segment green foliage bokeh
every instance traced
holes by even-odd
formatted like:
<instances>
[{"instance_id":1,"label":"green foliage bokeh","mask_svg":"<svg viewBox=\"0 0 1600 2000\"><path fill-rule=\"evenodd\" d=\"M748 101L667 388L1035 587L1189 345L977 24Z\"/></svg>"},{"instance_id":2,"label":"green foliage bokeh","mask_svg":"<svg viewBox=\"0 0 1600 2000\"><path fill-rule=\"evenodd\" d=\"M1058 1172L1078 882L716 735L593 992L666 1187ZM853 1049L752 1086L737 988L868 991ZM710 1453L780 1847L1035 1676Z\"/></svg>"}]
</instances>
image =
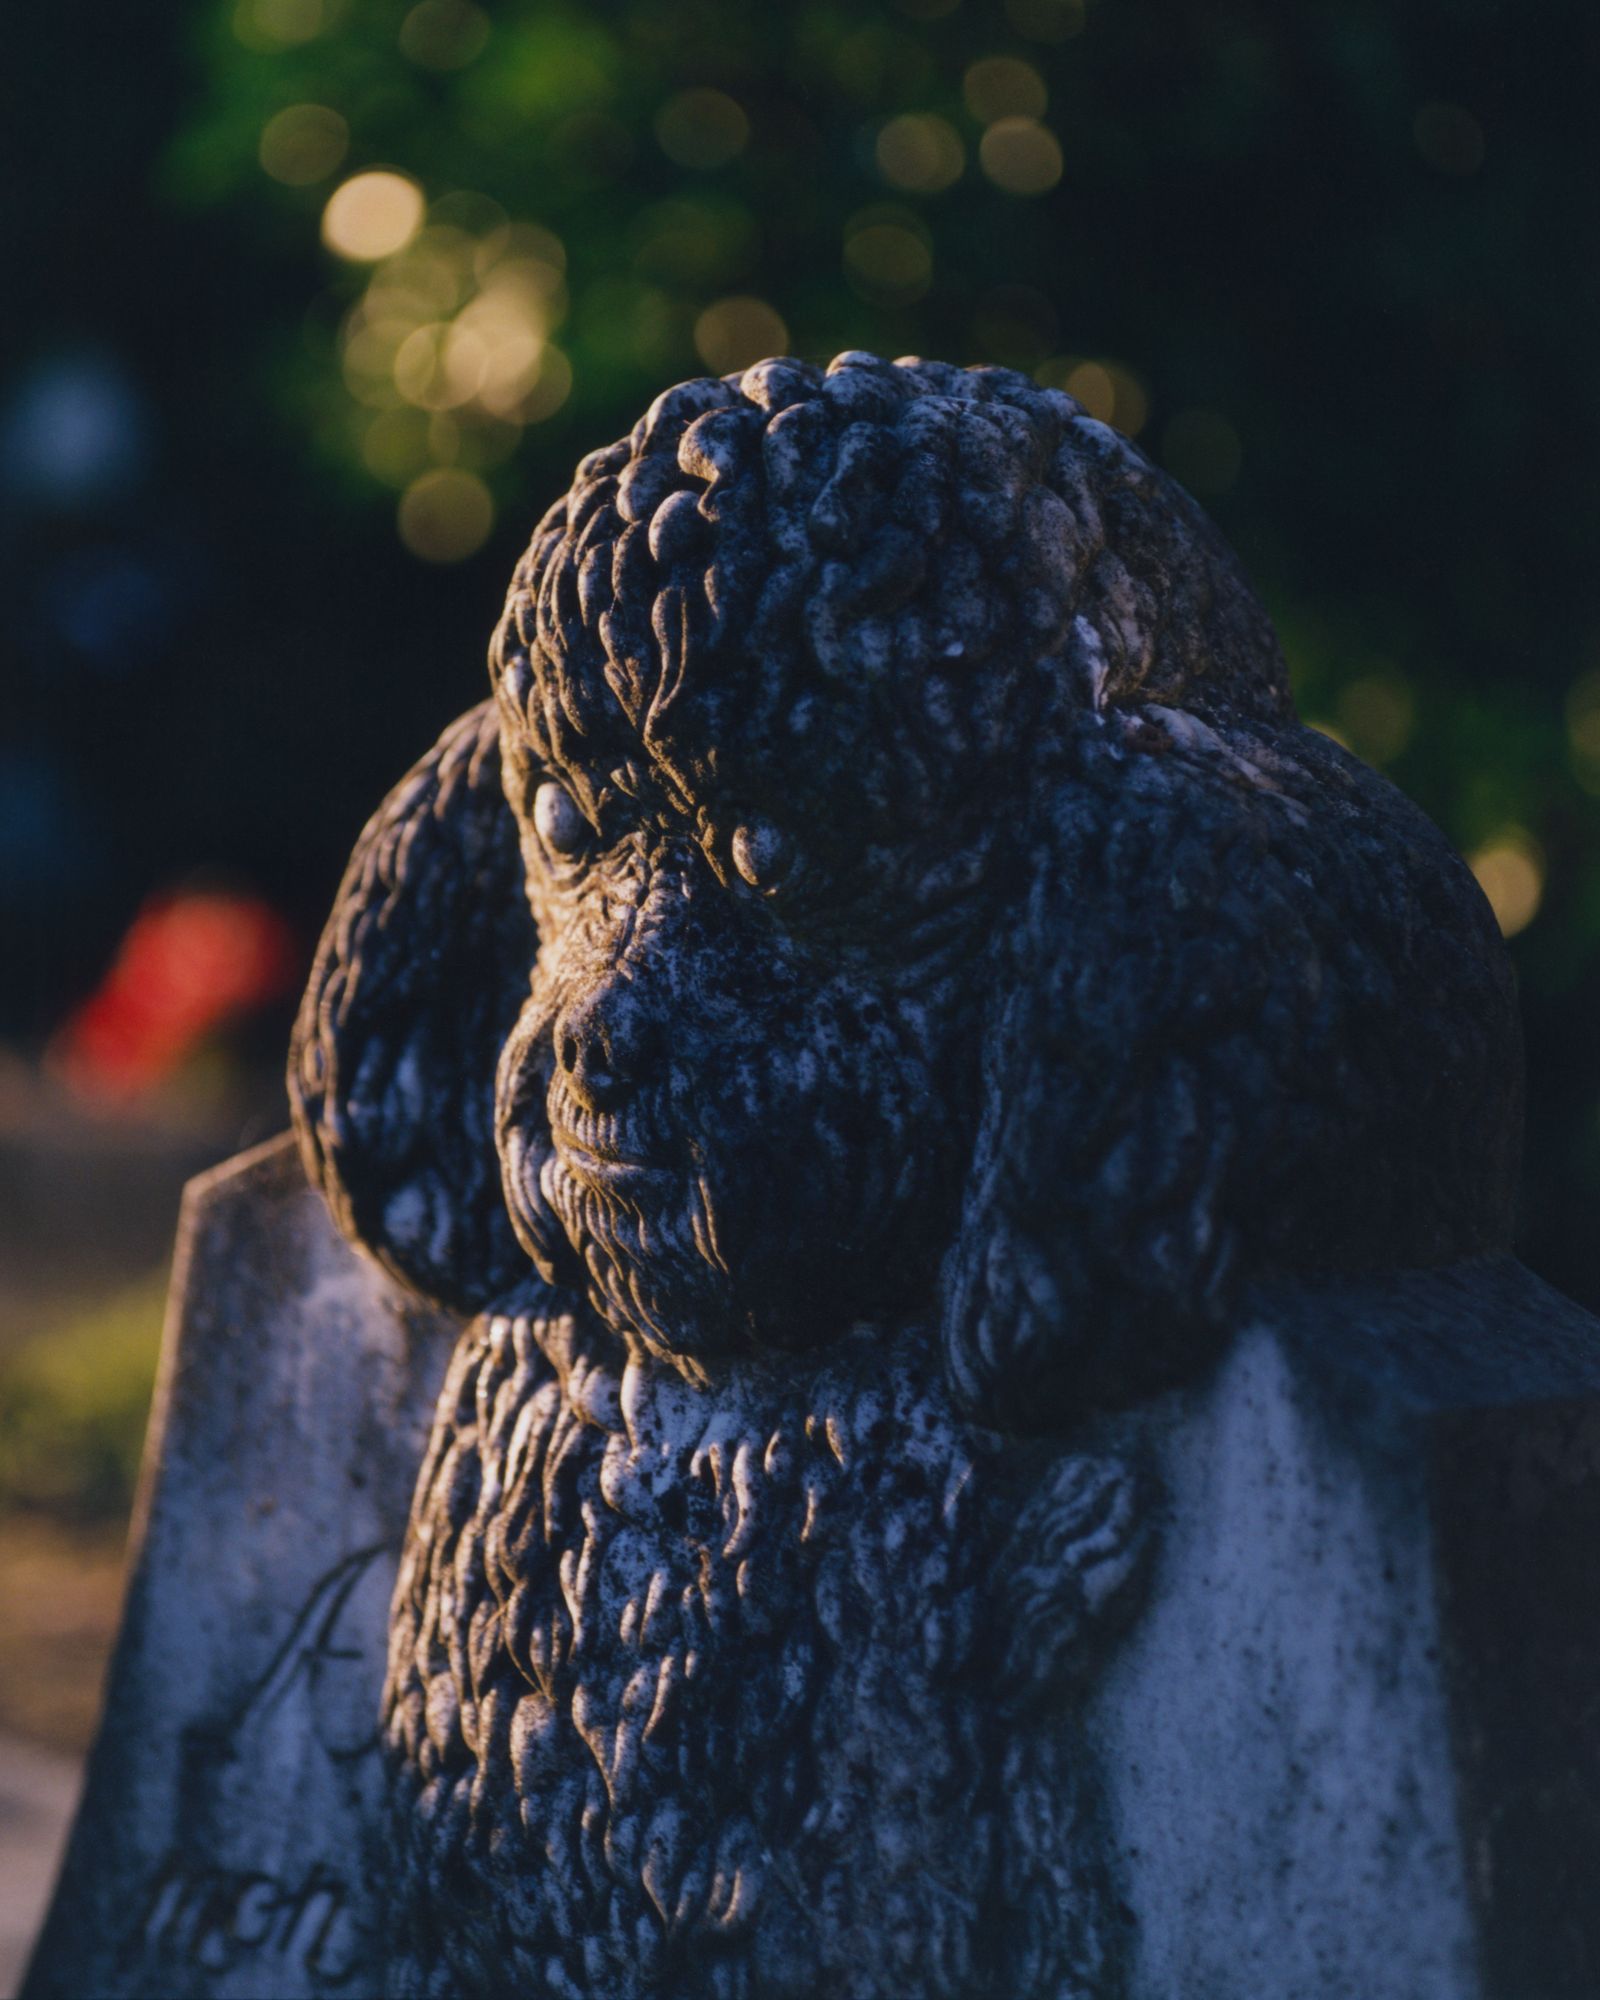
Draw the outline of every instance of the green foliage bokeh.
<instances>
[{"instance_id":1,"label":"green foliage bokeh","mask_svg":"<svg viewBox=\"0 0 1600 2000\"><path fill-rule=\"evenodd\" d=\"M1566 0L1410 0L860 0L750 6L746 0L419 0L216 0L193 19L191 104L161 167L162 200L246 239L272 307L237 327L236 364L313 479L392 519L418 480L448 473L443 496L488 495L454 552L499 572L582 451L619 433L667 383L725 362L767 327L812 359L852 346L1016 366L1109 398L1106 411L1196 489L1243 555L1277 618L1305 712L1388 769L1476 860L1513 937L1530 1029L1531 1141L1526 1248L1555 1278L1600 1298L1600 1251L1587 1218L1600 1194L1600 1064L1587 1029L1600 995L1600 612L1596 581L1595 179L1588 156L1597 29L1592 12ZM457 399L351 382L351 331L383 264L340 258L321 241L326 203L352 177L381 168L413 182L462 272L497 230L533 232L545 338L562 370L551 395L482 421ZM323 171L291 160L290 184L262 164L270 121L310 105L335 135ZM434 383L476 265L414 352Z\"/></svg>"}]
</instances>

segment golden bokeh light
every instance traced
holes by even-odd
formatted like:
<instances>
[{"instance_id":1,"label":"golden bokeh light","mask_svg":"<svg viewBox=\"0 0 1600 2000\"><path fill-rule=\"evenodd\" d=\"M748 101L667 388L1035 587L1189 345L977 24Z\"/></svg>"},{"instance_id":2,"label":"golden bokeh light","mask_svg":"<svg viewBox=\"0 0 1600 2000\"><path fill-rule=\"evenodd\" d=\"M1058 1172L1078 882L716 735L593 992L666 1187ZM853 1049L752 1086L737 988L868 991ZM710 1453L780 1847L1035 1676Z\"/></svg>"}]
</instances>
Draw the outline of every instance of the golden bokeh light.
<instances>
[{"instance_id":1,"label":"golden bokeh light","mask_svg":"<svg viewBox=\"0 0 1600 2000\"><path fill-rule=\"evenodd\" d=\"M288 186L309 186L325 178L339 166L348 150L350 134L347 123L337 112L316 103L303 103L287 107L268 120L262 131L258 152L260 164L268 176Z\"/></svg>"},{"instance_id":2,"label":"golden bokeh light","mask_svg":"<svg viewBox=\"0 0 1600 2000\"><path fill-rule=\"evenodd\" d=\"M879 170L891 185L907 193L937 193L959 180L965 166L965 149L958 133L945 119L931 114L906 114L890 119L879 131L874 149Z\"/></svg>"},{"instance_id":3,"label":"golden bokeh light","mask_svg":"<svg viewBox=\"0 0 1600 2000\"><path fill-rule=\"evenodd\" d=\"M397 254L381 262L368 281L363 310L369 319L390 317L418 324L425 320L447 317L475 288L473 244L456 231L429 227Z\"/></svg>"},{"instance_id":4,"label":"golden bokeh light","mask_svg":"<svg viewBox=\"0 0 1600 2000\"><path fill-rule=\"evenodd\" d=\"M1512 826L1468 856L1468 865L1490 905L1503 936L1509 938L1521 932L1535 917L1542 902L1545 875L1543 857L1537 842L1525 828Z\"/></svg>"},{"instance_id":5,"label":"golden bokeh light","mask_svg":"<svg viewBox=\"0 0 1600 2000\"><path fill-rule=\"evenodd\" d=\"M567 298L564 275L561 269L541 256L502 256L481 277L481 292L516 301L531 324L554 327L565 314Z\"/></svg>"},{"instance_id":6,"label":"golden bokeh light","mask_svg":"<svg viewBox=\"0 0 1600 2000\"><path fill-rule=\"evenodd\" d=\"M1485 136L1480 122L1462 106L1446 103L1431 103L1420 107L1413 122L1413 136L1418 152L1426 163L1437 171L1454 176L1467 176L1477 171L1483 162L1486 150Z\"/></svg>"},{"instance_id":7,"label":"golden bokeh light","mask_svg":"<svg viewBox=\"0 0 1600 2000\"><path fill-rule=\"evenodd\" d=\"M1088 415L1106 424L1113 423L1115 412L1115 385L1109 370L1103 364L1093 361L1077 363L1066 375L1061 386L1081 404Z\"/></svg>"},{"instance_id":8,"label":"golden bokeh light","mask_svg":"<svg viewBox=\"0 0 1600 2000\"><path fill-rule=\"evenodd\" d=\"M539 318L527 311L508 286L485 292L463 310L451 328L445 345L444 364L456 402L475 401L489 414L506 419L518 411L538 381L546 343Z\"/></svg>"},{"instance_id":9,"label":"golden bokeh light","mask_svg":"<svg viewBox=\"0 0 1600 2000\"><path fill-rule=\"evenodd\" d=\"M1192 408L1177 413L1164 428L1161 441L1161 458L1168 471L1183 485L1198 494L1215 495L1230 491L1239 476L1243 459L1242 442L1232 422L1214 410Z\"/></svg>"},{"instance_id":10,"label":"golden bokeh light","mask_svg":"<svg viewBox=\"0 0 1600 2000\"><path fill-rule=\"evenodd\" d=\"M455 393L445 363L446 344L452 329L444 322L432 322L414 328L401 343L394 356L392 371L396 388L406 401L423 410L441 410L469 399L475 385Z\"/></svg>"},{"instance_id":11,"label":"golden bokeh light","mask_svg":"<svg viewBox=\"0 0 1600 2000\"><path fill-rule=\"evenodd\" d=\"M846 274L857 291L872 303L896 305L913 303L925 295L932 280L932 251L926 235L913 217L895 212L868 210L852 218L846 227L843 257Z\"/></svg>"},{"instance_id":12,"label":"golden bokeh light","mask_svg":"<svg viewBox=\"0 0 1600 2000\"><path fill-rule=\"evenodd\" d=\"M474 401L494 417L509 417L519 410L538 382L545 343L540 325L519 307L507 290L482 293L452 321L425 323L412 329L393 355L393 374L396 387L407 402L430 411L452 410Z\"/></svg>"},{"instance_id":13,"label":"golden bokeh light","mask_svg":"<svg viewBox=\"0 0 1600 2000\"><path fill-rule=\"evenodd\" d=\"M438 203L428 223L407 245L379 263L343 329L343 365L347 386L369 408L391 412L403 403L434 416L432 459L460 456L475 466L493 464L508 456L522 427L552 414L571 391L571 366L549 345L548 334L565 312L564 247L552 233L534 225L509 223L496 203L463 193ZM369 430L363 453L378 476L393 479L399 469L411 469L415 431L397 424ZM458 439L447 455L438 442L445 436Z\"/></svg>"},{"instance_id":14,"label":"golden bokeh light","mask_svg":"<svg viewBox=\"0 0 1600 2000\"><path fill-rule=\"evenodd\" d=\"M475 59L487 43L491 25L488 15L469 0L422 0L403 17L398 36L400 51L417 66L443 72L462 68Z\"/></svg>"},{"instance_id":15,"label":"golden bokeh light","mask_svg":"<svg viewBox=\"0 0 1600 2000\"><path fill-rule=\"evenodd\" d=\"M981 138L979 150L980 163L989 179L1005 192L1022 196L1033 196L1047 192L1060 181L1064 164L1061 149L1055 135L1035 118L1024 116L1005 116L990 124Z\"/></svg>"},{"instance_id":16,"label":"golden bokeh light","mask_svg":"<svg viewBox=\"0 0 1600 2000\"><path fill-rule=\"evenodd\" d=\"M471 552L489 528L474 529L492 503L478 475L512 457L525 429L559 410L572 392L572 366L549 337L566 312L565 249L558 237L536 224L509 221L502 207L485 197L462 190L435 203L424 224L389 254L377 259L339 333L345 386L365 414L352 413L362 461L375 478L403 489L401 531L408 547L431 560L449 561ZM470 483L441 484L431 475L457 472Z\"/></svg>"},{"instance_id":17,"label":"golden bokeh light","mask_svg":"<svg viewBox=\"0 0 1600 2000\"><path fill-rule=\"evenodd\" d=\"M1043 386L1061 389L1082 404L1087 414L1131 437L1139 435L1149 417L1148 393L1139 378L1128 367L1111 359L1089 359L1068 355L1053 358L1034 370L1034 378Z\"/></svg>"},{"instance_id":18,"label":"golden bokeh light","mask_svg":"<svg viewBox=\"0 0 1600 2000\"><path fill-rule=\"evenodd\" d=\"M711 170L728 163L744 149L750 139L750 125L744 109L728 94L712 88L694 88L677 93L661 107L654 124L659 147L674 164L690 170Z\"/></svg>"},{"instance_id":19,"label":"golden bokeh light","mask_svg":"<svg viewBox=\"0 0 1600 2000\"><path fill-rule=\"evenodd\" d=\"M973 63L965 72L962 87L964 100L973 117L986 124L1009 116L1036 120L1042 117L1048 102L1047 87L1039 71L1030 62L1010 57L989 57Z\"/></svg>"},{"instance_id":20,"label":"golden bokeh light","mask_svg":"<svg viewBox=\"0 0 1600 2000\"><path fill-rule=\"evenodd\" d=\"M484 233L475 253L474 268L478 277L483 280L496 267L515 265L530 271L536 266L543 275L537 281L547 295L559 289L566 270L566 248L554 233L538 225L518 222L499 225Z\"/></svg>"},{"instance_id":21,"label":"golden bokeh light","mask_svg":"<svg viewBox=\"0 0 1600 2000\"><path fill-rule=\"evenodd\" d=\"M724 375L787 351L789 336L784 320L770 304L756 297L734 296L715 301L698 316L693 330L694 347L704 363L715 374Z\"/></svg>"},{"instance_id":22,"label":"golden bokeh light","mask_svg":"<svg viewBox=\"0 0 1600 2000\"><path fill-rule=\"evenodd\" d=\"M462 560L476 552L487 539L494 522L494 502L484 482L471 471L448 465L423 472L406 487L398 505L397 524L401 540L412 553L429 562L448 563Z\"/></svg>"},{"instance_id":23,"label":"golden bokeh light","mask_svg":"<svg viewBox=\"0 0 1600 2000\"><path fill-rule=\"evenodd\" d=\"M1113 411L1110 421L1116 428L1132 438L1138 436L1144 428L1149 416L1149 395L1140 379L1130 370L1114 362L1107 362L1102 365L1111 380L1113 395Z\"/></svg>"},{"instance_id":24,"label":"golden bokeh light","mask_svg":"<svg viewBox=\"0 0 1600 2000\"><path fill-rule=\"evenodd\" d=\"M423 194L413 180L392 170L379 169L359 173L343 183L329 199L322 218L322 238L329 250L351 262L377 262L403 249L420 231L424 214Z\"/></svg>"}]
</instances>

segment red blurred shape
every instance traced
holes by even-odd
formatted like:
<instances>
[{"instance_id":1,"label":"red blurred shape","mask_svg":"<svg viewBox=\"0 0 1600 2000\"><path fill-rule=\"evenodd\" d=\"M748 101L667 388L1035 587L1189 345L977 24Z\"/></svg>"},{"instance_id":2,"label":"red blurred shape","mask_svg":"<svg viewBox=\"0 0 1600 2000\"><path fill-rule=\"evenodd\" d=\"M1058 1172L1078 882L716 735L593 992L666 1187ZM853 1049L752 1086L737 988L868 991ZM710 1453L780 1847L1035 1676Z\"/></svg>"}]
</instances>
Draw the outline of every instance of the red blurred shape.
<instances>
[{"instance_id":1,"label":"red blurred shape","mask_svg":"<svg viewBox=\"0 0 1600 2000\"><path fill-rule=\"evenodd\" d=\"M300 970L295 938L287 922L265 901L241 894L192 891L153 897L135 917L102 984L68 1019L51 1045L51 1060L75 1089L95 1098L125 1101L140 1097L170 1077L208 1032L286 993Z\"/></svg>"}]
</instances>

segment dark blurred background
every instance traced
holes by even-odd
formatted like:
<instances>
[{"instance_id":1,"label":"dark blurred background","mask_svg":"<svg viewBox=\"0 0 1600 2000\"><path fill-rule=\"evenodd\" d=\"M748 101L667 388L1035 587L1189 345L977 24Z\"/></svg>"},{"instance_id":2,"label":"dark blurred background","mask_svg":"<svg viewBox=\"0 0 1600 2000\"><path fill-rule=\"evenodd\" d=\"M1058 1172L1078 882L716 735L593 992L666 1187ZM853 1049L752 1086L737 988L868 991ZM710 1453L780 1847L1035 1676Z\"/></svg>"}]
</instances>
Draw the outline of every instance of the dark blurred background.
<instances>
[{"instance_id":1,"label":"dark blurred background","mask_svg":"<svg viewBox=\"0 0 1600 2000\"><path fill-rule=\"evenodd\" d=\"M621 432L664 384L787 349L820 359L848 345L1006 363L1068 388L1185 480L1240 549L1279 622L1305 712L1412 792L1467 853L1513 943L1531 1057L1524 1254L1541 1274L1600 1307L1600 605L1596 605L1597 225L1592 113L1600 19L1578 0L911 0L753 5L748 1L211 0L180 8L56 0L12 16L0 415L0 912L0 1370L0 1499L30 1523L119 1519L147 1388L161 1256L182 1174L285 1122L276 1072L294 990L354 833L388 785L484 687L483 650L513 558L580 452ZM75 1740L91 1699L36 1728Z\"/></svg>"}]
</instances>

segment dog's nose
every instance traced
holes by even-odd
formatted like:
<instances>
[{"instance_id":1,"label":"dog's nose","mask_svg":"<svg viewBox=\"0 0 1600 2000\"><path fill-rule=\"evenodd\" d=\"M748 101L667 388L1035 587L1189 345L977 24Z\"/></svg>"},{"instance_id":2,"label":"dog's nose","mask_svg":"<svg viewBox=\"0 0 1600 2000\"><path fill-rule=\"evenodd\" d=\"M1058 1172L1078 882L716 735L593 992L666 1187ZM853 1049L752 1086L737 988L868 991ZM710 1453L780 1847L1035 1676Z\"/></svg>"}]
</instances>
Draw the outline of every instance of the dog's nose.
<instances>
[{"instance_id":1,"label":"dog's nose","mask_svg":"<svg viewBox=\"0 0 1600 2000\"><path fill-rule=\"evenodd\" d=\"M585 992L563 1010L556 1023L555 1042L558 1062L575 1097L586 1110L603 1111L615 1108L644 1077L660 1043L652 1013L629 980L614 977Z\"/></svg>"}]
</instances>

